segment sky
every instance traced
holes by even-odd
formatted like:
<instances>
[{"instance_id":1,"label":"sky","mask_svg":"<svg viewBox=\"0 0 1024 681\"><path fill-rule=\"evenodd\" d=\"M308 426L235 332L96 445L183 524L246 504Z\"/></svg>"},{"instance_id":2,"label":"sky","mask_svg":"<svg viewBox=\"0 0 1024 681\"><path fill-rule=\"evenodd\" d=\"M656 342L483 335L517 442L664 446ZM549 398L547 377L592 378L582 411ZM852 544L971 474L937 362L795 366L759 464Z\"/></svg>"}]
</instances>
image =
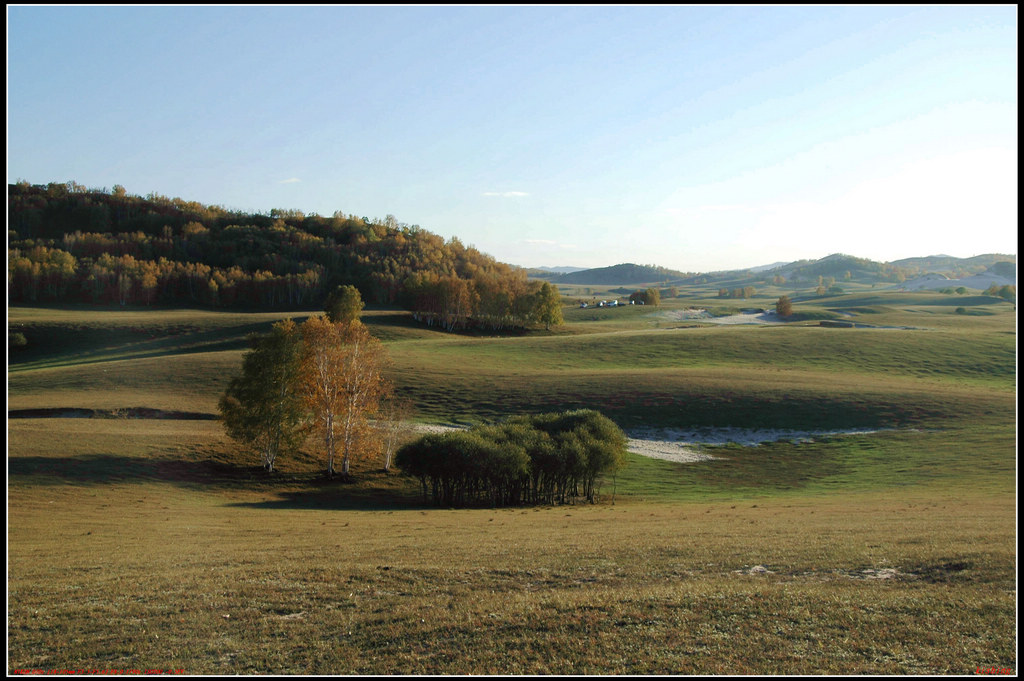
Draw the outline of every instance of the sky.
<instances>
[{"instance_id":1,"label":"sky","mask_svg":"<svg viewBox=\"0 0 1024 681\"><path fill-rule=\"evenodd\" d=\"M119 184L135 195L160 194L251 213L281 209L395 219L462 242L514 265L600 267L627 262L705 273L843 253L885 262L925 255L1017 254L1017 6L333 6L101 6L7 6L7 182L73 182L100 190Z\"/></svg>"}]
</instances>

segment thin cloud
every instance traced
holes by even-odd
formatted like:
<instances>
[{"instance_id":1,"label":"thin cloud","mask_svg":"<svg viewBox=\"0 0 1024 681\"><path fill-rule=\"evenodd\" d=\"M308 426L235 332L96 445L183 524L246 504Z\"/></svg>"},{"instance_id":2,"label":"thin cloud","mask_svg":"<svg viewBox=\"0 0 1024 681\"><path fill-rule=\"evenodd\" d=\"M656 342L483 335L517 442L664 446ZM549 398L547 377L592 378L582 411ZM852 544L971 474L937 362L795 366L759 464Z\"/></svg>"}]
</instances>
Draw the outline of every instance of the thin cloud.
<instances>
[{"instance_id":1,"label":"thin cloud","mask_svg":"<svg viewBox=\"0 0 1024 681\"><path fill-rule=\"evenodd\" d=\"M508 191L506 192L485 192L481 195L485 196L508 197L525 197L530 195L526 192L516 191Z\"/></svg>"},{"instance_id":2,"label":"thin cloud","mask_svg":"<svg viewBox=\"0 0 1024 681\"><path fill-rule=\"evenodd\" d=\"M298 178L290 178L277 182L280 184L284 184L299 183L301 180Z\"/></svg>"},{"instance_id":3,"label":"thin cloud","mask_svg":"<svg viewBox=\"0 0 1024 681\"><path fill-rule=\"evenodd\" d=\"M532 247L533 246L554 247L560 249L574 249L577 247L575 244L561 243L552 240L534 239L527 239L522 242Z\"/></svg>"}]
</instances>

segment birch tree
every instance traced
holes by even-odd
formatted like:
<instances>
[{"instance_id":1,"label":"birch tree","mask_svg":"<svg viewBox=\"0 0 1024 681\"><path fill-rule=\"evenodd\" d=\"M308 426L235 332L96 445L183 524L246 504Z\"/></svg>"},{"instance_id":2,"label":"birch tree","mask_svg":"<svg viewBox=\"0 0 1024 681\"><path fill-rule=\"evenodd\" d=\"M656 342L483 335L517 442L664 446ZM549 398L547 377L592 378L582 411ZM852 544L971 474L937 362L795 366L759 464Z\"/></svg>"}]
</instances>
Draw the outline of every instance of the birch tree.
<instances>
[{"instance_id":1,"label":"birch tree","mask_svg":"<svg viewBox=\"0 0 1024 681\"><path fill-rule=\"evenodd\" d=\"M383 347L359 321L333 323L323 316L313 316L302 325L303 353L301 376L302 392L307 405L313 413L324 442L327 460L327 476L335 475L335 461L340 452L342 477L349 478L351 459L368 456L379 444L370 425L370 417L376 413L385 388L383 370L386 359Z\"/></svg>"},{"instance_id":2,"label":"birch tree","mask_svg":"<svg viewBox=\"0 0 1024 681\"><path fill-rule=\"evenodd\" d=\"M384 471L390 471L393 463L395 453L404 440L408 438L410 431L407 422L413 412L412 402L406 398L400 398L393 395L390 389L386 389L387 397L382 401L376 424L383 457L383 467Z\"/></svg>"}]
</instances>

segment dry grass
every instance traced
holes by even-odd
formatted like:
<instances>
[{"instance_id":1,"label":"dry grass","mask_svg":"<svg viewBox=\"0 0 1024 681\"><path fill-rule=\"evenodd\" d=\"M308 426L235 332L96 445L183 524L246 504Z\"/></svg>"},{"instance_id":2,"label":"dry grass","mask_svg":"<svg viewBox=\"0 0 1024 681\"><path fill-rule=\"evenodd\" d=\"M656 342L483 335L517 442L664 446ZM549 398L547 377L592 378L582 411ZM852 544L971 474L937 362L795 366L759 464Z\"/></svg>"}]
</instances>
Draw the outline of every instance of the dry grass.
<instances>
[{"instance_id":1,"label":"dry grass","mask_svg":"<svg viewBox=\"0 0 1024 681\"><path fill-rule=\"evenodd\" d=\"M942 329L912 337L881 334L825 335L816 330L636 331L652 322L639 315L577 325L556 336L490 340L448 336L408 325L405 315L383 311L367 319L391 345L400 387L419 401L420 414L437 419L498 417L513 412L592 406L632 425L734 424L760 419L791 427L900 426L898 431L797 446L782 442L755 450L727 449L706 465L639 460L619 478L615 503L547 508L451 510L422 507L414 482L367 467L356 468L357 484L343 485L317 479L322 462L310 453L280 461L281 473L269 479L229 442L217 422L119 419L17 419L8 421L8 669L173 669L196 674L476 674L589 673L620 674L965 674L979 667L1016 668L1015 358L1013 317L1003 313L966 322L922 296L899 300L871 295L858 315ZM112 410L140 407L210 413L241 357L245 333L282 316L161 311L13 310L10 322L35 331L33 348L9 369L9 409L71 407Z\"/></svg>"},{"instance_id":2,"label":"dry grass","mask_svg":"<svg viewBox=\"0 0 1024 681\"><path fill-rule=\"evenodd\" d=\"M1013 500L916 489L897 497L875 493L723 503L643 503L621 498L613 505L458 511L395 505L392 510L349 510L298 503L291 492L309 483L242 484L196 472L215 465L225 449L214 423L63 420L11 422L12 483L9 490L9 669L182 669L189 673L751 673L968 673L978 666L1015 667L1015 536ZM90 463L118 467L102 480L92 468L62 478L58 469L88 452L118 448L121 458ZM196 466L176 479L159 479L159 463L176 457ZM351 495L349 486L319 487L319 499Z\"/></svg>"}]
</instances>

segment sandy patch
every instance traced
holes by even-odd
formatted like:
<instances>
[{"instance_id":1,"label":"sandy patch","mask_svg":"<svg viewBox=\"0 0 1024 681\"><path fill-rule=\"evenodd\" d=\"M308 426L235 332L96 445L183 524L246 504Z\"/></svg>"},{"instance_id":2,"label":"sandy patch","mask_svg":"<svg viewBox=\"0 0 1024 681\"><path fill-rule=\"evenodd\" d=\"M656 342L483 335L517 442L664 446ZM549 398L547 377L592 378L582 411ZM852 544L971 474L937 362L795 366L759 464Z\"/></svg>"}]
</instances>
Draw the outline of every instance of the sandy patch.
<instances>
[{"instance_id":1,"label":"sandy patch","mask_svg":"<svg viewBox=\"0 0 1024 681\"><path fill-rule=\"evenodd\" d=\"M783 323L774 312L758 312L754 313L744 313L720 317L711 318L706 320L711 323L723 325L733 325L754 324L758 325L771 324L781 324Z\"/></svg>"},{"instance_id":2,"label":"sandy patch","mask_svg":"<svg viewBox=\"0 0 1024 681\"><path fill-rule=\"evenodd\" d=\"M688 309L684 310L673 310L656 313L655 317L672 321L697 321L722 325L767 324L779 324L783 323L773 311L756 311L744 312L739 314L715 317L703 309Z\"/></svg>"},{"instance_id":3,"label":"sandy patch","mask_svg":"<svg viewBox=\"0 0 1024 681\"><path fill-rule=\"evenodd\" d=\"M692 445L665 440L637 438L630 437L628 441L627 450L636 454L652 458L684 463L689 463L714 459L714 457L702 450L700 445Z\"/></svg>"},{"instance_id":4,"label":"sandy patch","mask_svg":"<svg viewBox=\"0 0 1024 681\"><path fill-rule=\"evenodd\" d=\"M703 449L703 445L714 446L733 444L749 447L755 447L762 443L788 441L797 444L813 443L816 438L849 435L871 434L880 431L863 429L816 431L809 431L727 428L706 428L695 430L673 429L652 429L634 430L627 433L629 439L628 450L639 455L685 463L709 460L718 458Z\"/></svg>"},{"instance_id":5,"label":"sandy patch","mask_svg":"<svg viewBox=\"0 0 1024 681\"><path fill-rule=\"evenodd\" d=\"M713 319L713 316L704 309L691 308L683 310L670 310L655 313L649 316L661 319L666 319L674 321L690 321L699 320L703 321Z\"/></svg>"},{"instance_id":6,"label":"sandy patch","mask_svg":"<svg viewBox=\"0 0 1024 681\"><path fill-rule=\"evenodd\" d=\"M465 430L463 427L435 424L412 423L408 425L409 429L419 434L439 434L456 430Z\"/></svg>"}]
</instances>

